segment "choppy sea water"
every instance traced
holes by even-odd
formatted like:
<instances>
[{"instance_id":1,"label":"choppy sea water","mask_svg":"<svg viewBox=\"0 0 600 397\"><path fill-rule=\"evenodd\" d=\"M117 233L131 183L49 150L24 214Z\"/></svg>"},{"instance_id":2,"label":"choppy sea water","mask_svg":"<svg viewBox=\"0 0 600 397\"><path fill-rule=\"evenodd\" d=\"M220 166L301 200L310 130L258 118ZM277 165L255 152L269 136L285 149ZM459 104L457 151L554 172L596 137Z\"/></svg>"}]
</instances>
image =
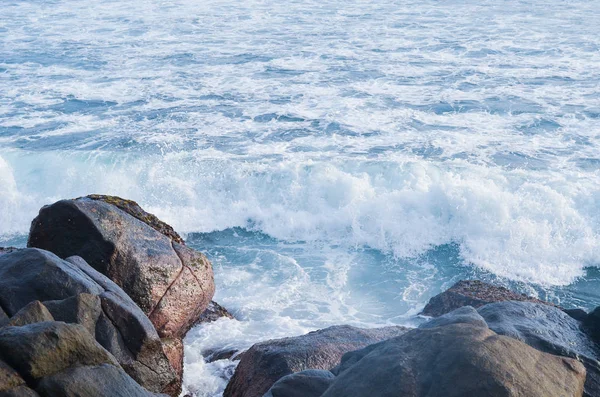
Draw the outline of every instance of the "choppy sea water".
<instances>
[{"instance_id":1,"label":"choppy sea water","mask_svg":"<svg viewBox=\"0 0 600 397\"><path fill-rule=\"evenodd\" d=\"M201 352L218 347L246 348L259 340L298 334L339 323L369 326L418 323L418 313L428 299L461 278L482 278L571 307L591 308L600 303L600 13L591 1L402 1L148 0L131 1L4 0L0 9L0 245L24 245L30 222L44 203L91 193L113 194L134 199L185 234L190 245L207 253L214 263L218 300L238 317L194 329L186 339L185 389L197 396L220 396L234 364L226 360L205 365Z\"/></svg>"}]
</instances>

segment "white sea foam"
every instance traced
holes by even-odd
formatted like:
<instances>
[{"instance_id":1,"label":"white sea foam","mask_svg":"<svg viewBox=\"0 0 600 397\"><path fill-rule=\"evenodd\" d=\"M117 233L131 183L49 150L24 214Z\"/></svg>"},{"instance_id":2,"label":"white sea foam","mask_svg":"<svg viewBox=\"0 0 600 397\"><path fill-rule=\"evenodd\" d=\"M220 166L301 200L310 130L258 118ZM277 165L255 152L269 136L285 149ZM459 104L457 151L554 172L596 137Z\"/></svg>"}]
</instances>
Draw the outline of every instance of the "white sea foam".
<instances>
[{"instance_id":1,"label":"white sea foam","mask_svg":"<svg viewBox=\"0 0 600 397\"><path fill-rule=\"evenodd\" d=\"M527 292L538 293L540 284L551 294L568 285L583 306L600 302L587 283L586 268L600 265L600 98L597 88L600 84L600 17L595 2L546 0L534 2L456 1L375 1L301 0L297 1L143 0L132 2L90 0L6 1L0 13L0 241L22 241L39 207L62 198L95 193L115 194L134 199L190 237L193 245L208 252L215 265L219 301L233 309L242 321L223 321L192 331L186 342L186 388L199 396L220 395L232 363L204 364L200 352L213 347L246 348L257 340L300 333L341 322L364 326L407 323L429 297L458 278L475 274L526 283Z\"/></svg>"},{"instance_id":2,"label":"white sea foam","mask_svg":"<svg viewBox=\"0 0 600 397\"><path fill-rule=\"evenodd\" d=\"M439 245L456 243L465 262L480 266L500 276L539 283L565 285L582 275L582 268L600 263L600 244L598 220L598 177L590 174L500 168L474 165L459 159L435 165L428 161L390 156L389 160L371 161L367 159L264 161L247 162L210 158L207 153L163 155L154 162L151 157L120 159L101 155L93 157L72 152L69 156L49 154L23 155L12 152L3 156L20 170L16 176L7 162L3 164L5 204L0 212L7 231L25 233L39 206L61 197L73 197L95 192L112 193L136 199L183 232L206 232L239 226L261 231L283 241L326 242L331 245L373 248L400 258L417 256Z\"/></svg>"}]
</instances>

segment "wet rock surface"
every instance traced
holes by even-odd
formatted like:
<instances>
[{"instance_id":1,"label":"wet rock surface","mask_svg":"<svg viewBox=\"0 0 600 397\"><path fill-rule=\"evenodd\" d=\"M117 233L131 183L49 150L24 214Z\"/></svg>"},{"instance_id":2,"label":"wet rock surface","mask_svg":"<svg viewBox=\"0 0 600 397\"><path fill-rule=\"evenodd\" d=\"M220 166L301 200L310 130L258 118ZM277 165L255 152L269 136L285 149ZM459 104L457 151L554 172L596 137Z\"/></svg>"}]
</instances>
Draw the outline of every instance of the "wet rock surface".
<instances>
[{"instance_id":1,"label":"wet rock surface","mask_svg":"<svg viewBox=\"0 0 600 397\"><path fill-rule=\"evenodd\" d=\"M204 255L190 248L170 226L143 210L136 202L112 196L94 195L73 200L63 200L43 208L32 224L29 240L27 249L0 248L0 396L156 396L160 393L179 396L183 371L183 336L193 325L234 317L211 298L215 291L211 264ZM348 326L335 326L301 336L261 342L243 353L225 348L203 353L207 362L241 359L225 391L224 397L284 397L435 396L600 396L600 366L599 361L600 307L589 314L579 309L567 309L473 279L460 282L429 301L422 314L436 317L412 330L400 326L365 330Z\"/></svg>"},{"instance_id":2,"label":"wet rock surface","mask_svg":"<svg viewBox=\"0 0 600 397\"><path fill-rule=\"evenodd\" d=\"M464 306L470 306L477 308L490 303L509 300L516 301L527 301L555 306L553 304L522 294L514 292L504 287L496 286L477 280L461 280L454 285L449 289L431 298L423 310L421 314L428 316L436 317L452 311Z\"/></svg>"},{"instance_id":3,"label":"wet rock surface","mask_svg":"<svg viewBox=\"0 0 600 397\"><path fill-rule=\"evenodd\" d=\"M335 375L329 371L325 370L307 370L288 375L278 380L263 397L298 397L321 396L331 385L335 379Z\"/></svg>"},{"instance_id":4,"label":"wet rock surface","mask_svg":"<svg viewBox=\"0 0 600 397\"><path fill-rule=\"evenodd\" d=\"M44 396L80 397L81 396L104 396L143 397L158 396L158 395L150 393L138 384L123 371L112 365L103 364L96 366L83 366L72 368L54 375L46 377L40 381L36 390Z\"/></svg>"},{"instance_id":5,"label":"wet rock surface","mask_svg":"<svg viewBox=\"0 0 600 397\"><path fill-rule=\"evenodd\" d=\"M582 330L581 323L559 309L555 307L537 303L525 302L505 301L486 305L478 309L479 314L483 317L491 329L499 334L508 336L521 341L543 352L579 359L585 366L587 371L584 396L600 396L600 352L596 343L587 336Z\"/></svg>"},{"instance_id":6,"label":"wet rock surface","mask_svg":"<svg viewBox=\"0 0 600 397\"><path fill-rule=\"evenodd\" d=\"M225 308L216 302L215 301L211 301L205 311L198 317L197 323L204 323L216 321L221 318L225 318L234 319L234 316Z\"/></svg>"},{"instance_id":7,"label":"wet rock surface","mask_svg":"<svg viewBox=\"0 0 600 397\"><path fill-rule=\"evenodd\" d=\"M40 379L74 366L108 364L119 366L115 359L81 326L76 324L68 324L61 322L41 322L17 327L6 327L0 330L0 354L2 359L28 381Z\"/></svg>"},{"instance_id":8,"label":"wet rock surface","mask_svg":"<svg viewBox=\"0 0 600 397\"><path fill-rule=\"evenodd\" d=\"M413 330L403 335L346 355L338 369L336 377L326 391L318 396L327 397L352 397L376 395L380 397L404 395L429 397L476 396L557 396L581 396L585 379L585 368L578 361L541 352L517 340L496 334L486 327L464 323L458 323L430 328Z\"/></svg>"},{"instance_id":9,"label":"wet rock surface","mask_svg":"<svg viewBox=\"0 0 600 397\"><path fill-rule=\"evenodd\" d=\"M145 212L134 202L116 197L95 195L72 200L63 200L42 208L31 226L28 245L50 251L62 258L79 255L92 267L112 280L124 290L151 320L160 336L165 338L182 337L198 319L202 312L207 308L214 293L213 267L204 255L184 245L182 239L167 225L154 216Z\"/></svg>"},{"instance_id":10,"label":"wet rock surface","mask_svg":"<svg viewBox=\"0 0 600 397\"><path fill-rule=\"evenodd\" d=\"M0 305L7 310L12 322L16 325L54 319L80 325L94 339L111 354L125 371L144 387L155 392L161 392L177 381L175 372L164 353L160 339L148 318L117 285L85 263L81 258L71 258L64 260L49 252L37 249L22 249L0 256ZM30 320L24 321L25 313Z\"/></svg>"},{"instance_id":11,"label":"wet rock surface","mask_svg":"<svg viewBox=\"0 0 600 397\"><path fill-rule=\"evenodd\" d=\"M184 241L178 233L169 225L161 220L153 214L147 212L141 208L138 203L132 200L125 199L115 196L94 194L84 197L80 197L104 202L116 206L116 207L143 222L162 234L168 237L173 241L183 245L185 245Z\"/></svg>"},{"instance_id":12,"label":"wet rock surface","mask_svg":"<svg viewBox=\"0 0 600 397\"><path fill-rule=\"evenodd\" d=\"M344 353L405 333L408 329L404 327L389 327L374 329L364 329L347 326L334 326L301 336L268 341L256 344L243 354L240 362L224 393L224 397L245 397L262 396L278 380L287 375L307 369L328 369L336 365Z\"/></svg>"},{"instance_id":13,"label":"wet rock surface","mask_svg":"<svg viewBox=\"0 0 600 397\"><path fill-rule=\"evenodd\" d=\"M9 326L19 326L41 322L50 321L54 321L54 317L52 315L44 305L39 301L32 301L20 310L12 317L8 323Z\"/></svg>"}]
</instances>

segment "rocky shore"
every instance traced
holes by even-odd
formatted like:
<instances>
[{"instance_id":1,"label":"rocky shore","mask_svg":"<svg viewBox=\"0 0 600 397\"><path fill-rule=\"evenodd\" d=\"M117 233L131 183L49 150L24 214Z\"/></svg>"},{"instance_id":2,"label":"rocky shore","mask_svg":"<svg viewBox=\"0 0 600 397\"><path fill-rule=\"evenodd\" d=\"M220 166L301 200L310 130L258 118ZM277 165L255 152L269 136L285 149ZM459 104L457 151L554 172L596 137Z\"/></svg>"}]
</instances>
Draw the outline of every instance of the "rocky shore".
<instances>
[{"instance_id":1,"label":"rocky shore","mask_svg":"<svg viewBox=\"0 0 600 397\"><path fill-rule=\"evenodd\" d=\"M232 316L212 299L215 289L211 262L201 253L190 248L172 228L133 202L113 196L96 195L58 202L42 208L32 223L27 248L0 248L0 396L78 396L180 396L183 370L183 337L194 324ZM364 330L342 324L300 336L257 343L245 352L215 350L206 360L240 360L224 393L224 397L461 396L600 396L600 307L588 314L580 309L568 309L476 280L462 281L429 301L422 314L430 319L414 329L396 326Z\"/></svg>"}]
</instances>

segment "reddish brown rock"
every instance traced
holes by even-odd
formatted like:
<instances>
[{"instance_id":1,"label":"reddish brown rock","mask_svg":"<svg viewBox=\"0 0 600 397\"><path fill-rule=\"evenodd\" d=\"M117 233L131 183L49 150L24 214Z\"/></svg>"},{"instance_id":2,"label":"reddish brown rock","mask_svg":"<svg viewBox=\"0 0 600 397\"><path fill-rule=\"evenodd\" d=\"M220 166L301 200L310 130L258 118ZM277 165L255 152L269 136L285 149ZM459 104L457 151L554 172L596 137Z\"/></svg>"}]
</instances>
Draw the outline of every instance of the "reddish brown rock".
<instances>
[{"instance_id":1,"label":"reddish brown rock","mask_svg":"<svg viewBox=\"0 0 600 397\"><path fill-rule=\"evenodd\" d=\"M149 315L149 317L161 337L183 337L204 311L205 307L197 305L198 290L202 292L202 285L195 276L192 270L188 267L184 266L174 283L177 287L171 288L164 294L162 298Z\"/></svg>"},{"instance_id":2,"label":"reddish brown rock","mask_svg":"<svg viewBox=\"0 0 600 397\"><path fill-rule=\"evenodd\" d=\"M162 340L163 348L164 352L177 375L178 381L170 385L164 392L171 395L177 395L181 389L184 365L184 349L182 340L179 338L166 338Z\"/></svg>"},{"instance_id":3,"label":"reddish brown rock","mask_svg":"<svg viewBox=\"0 0 600 397\"><path fill-rule=\"evenodd\" d=\"M141 208L137 202L125 199L115 196L93 194L86 197L93 200L102 201L115 206L150 226L154 229L170 238L171 240L180 244L185 245L184 241L172 227L161 220L153 214L147 212Z\"/></svg>"},{"instance_id":4,"label":"reddish brown rock","mask_svg":"<svg viewBox=\"0 0 600 397\"><path fill-rule=\"evenodd\" d=\"M161 337L170 338L183 336L207 307L214 293L214 283L211 263L204 255L182 244L182 240L172 229L152 215L146 213L135 203L115 197L97 195L72 200L63 200L41 209L39 215L32 223L28 245L48 250L63 258L75 255L82 257L93 267L119 285L151 319Z\"/></svg>"},{"instance_id":5,"label":"reddish brown rock","mask_svg":"<svg viewBox=\"0 0 600 397\"><path fill-rule=\"evenodd\" d=\"M504 301L525 301L544 304L554 306L553 304L522 294L516 293L505 288L488 284L478 280L461 280L449 289L431 298L423 310L421 314L434 317L442 315L464 306L470 306L477 308L490 303Z\"/></svg>"}]
</instances>

